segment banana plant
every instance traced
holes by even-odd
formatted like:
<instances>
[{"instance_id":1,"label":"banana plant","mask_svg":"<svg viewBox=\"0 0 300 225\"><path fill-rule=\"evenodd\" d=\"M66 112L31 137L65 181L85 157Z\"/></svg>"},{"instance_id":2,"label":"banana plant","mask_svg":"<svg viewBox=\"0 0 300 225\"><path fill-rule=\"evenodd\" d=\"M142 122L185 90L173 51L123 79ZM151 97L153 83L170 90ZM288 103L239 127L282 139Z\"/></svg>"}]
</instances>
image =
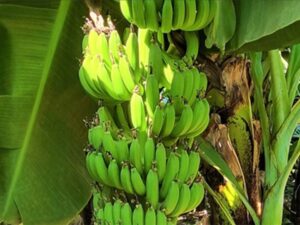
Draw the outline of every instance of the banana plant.
<instances>
[{"instance_id":1,"label":"banana plant","mask_svg":"<svg viewBox=\"0 0 300 225\"><path fill-rule=\"evenodd\" d=\"M300 140L296 145L291 152L290 147L291 140L300 118L300 101L295 99L300 78L300 70L299 45L295 45L291 49L290 55L288 61L288 67L284 70L284 60L279 50L272 50L266 53L264 59L261 53L250 53L251 65L251 77L254 84L254 104L252 108L252 114L254 118L258 119L261 125L262 147L262 154L264 155L265 169L263 188L262 215L258 215L252 207L248 199L230 168L223 158L213 146L203 139L199 138L200 150L200 154L208 163L214 167L225 177L230 181L239 197L247 209L251 216L254 223L264 225L272 223L278 225L282 224L284 193L285 187L289 176L300 155ZM229 135L231 139L240 140L239 133ZM268 91L262 92L267 89L266 84L271 88ZM243 162L242 153L238 159ZM269 67L262 64L269 63ZM229 121L228 128L231 126Z\"/></svg>"},{"instance_id":2,"label":"banana plant","mask_svg":"<svg viewBox=\"0 0 300 225\"><path fill-rule=\"evenodd\" d=\"M44 1L5 1L0 2L0 38L2 45L0 56L0 180L0 223L18 224L22 221L24 225L57 224L67 224L75 215L79 213L89 200L91 193L90 180L85 170L84 155L83 149L86 142L83 119L95 109L94 104L84 93L79 85L78 72L79 58L81 54L81 46L82 32L80 28L84 21L83 17L86 13L87 9L81 1L66 0Z\"/></svg>"},{"instance_id":3,"label":"banana plant","mask_svg":"<svg viewBox=\"0 0 300 225\"><path fill-rule=\"evenodd\" d=\"M86 130L83 126L82 119L96 110L96 104L87 97L80 86L78 78L79 59L81 55L81 48L83 16L88 14L82 0L55 0L49 1L21 0L2 0L0 4L0 39L3 44L0 54L0 169L0 222L16 224L22 221L24 225L55 224L67 224L86 204L91 195L90 180L85 170L83 149L86 141ZM270 71L264 71L261 53L250 53L251 65L251 77L254 84L254 105L252 109L248 104L247 113L252 112L255 119L259 119L262 129L262 144L266 167L264 187L264 206L261 219L249 201L245 188L241 185L229 164L206 140L199 138L200 151L201 157L228 179L256 225L281 224L282 216L283 191L289 174L300 153L299 141L292 153L289 149L290 139L300 116L300 103L294 101L299 81L299 46L294 46L290 55L288 70L284 73L279 50L273 50L267 53L267 59L270 64ZM200 46L217 47L224 53L270 50L300 42L299 37L299 1L293 0L286 2L270 0L258 1L224 0L218 6L216 17L211 26L198 34L208 39ZM121 31L126 23L119 10L118 1L100 0L87 0L90 10L105 8L102 13L109 13L117 20L116 27ZM235 224L231 211L220 196L205 183L206 188L218 204L230 224ZM251 127L252 119L250 115L243 125ZM271 84L270 92L264 93L266 81ZM233 121L244 113L237 110L233 117ZM248 136L253 130L242 129ZM224 99L216 100L222 105ZM241 171L245 167L241 161ZM273 19L274 14L278 16L277 20ZM234 139L234 132L229 137ZM237 151L242 150L239 144Z\"/></svg>"}]
</instances>

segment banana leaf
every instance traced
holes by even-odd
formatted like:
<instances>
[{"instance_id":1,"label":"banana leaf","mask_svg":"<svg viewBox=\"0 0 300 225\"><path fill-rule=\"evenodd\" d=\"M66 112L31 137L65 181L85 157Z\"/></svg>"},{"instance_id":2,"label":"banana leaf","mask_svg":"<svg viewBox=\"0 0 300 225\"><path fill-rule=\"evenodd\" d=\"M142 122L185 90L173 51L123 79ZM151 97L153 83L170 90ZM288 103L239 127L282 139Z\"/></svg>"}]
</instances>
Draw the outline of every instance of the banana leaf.
<instances>
[{"instance_id":1,"label":"banana leaf","mask_svg":"<svg viewBox=\"0 0 300 225\"><path fill-rule=\"evenodd\" d=\"M244 192L240 186L233 173L225 161L222 157L210 143L204 139L200 137L198 138L199 148L199 153L202 159L204 159L207 163L213 167L222 175L232 183L233 187L243 203L251 216L255 225L259 225L260 224L259 219L254 210L250 204Z\"/></svg>"},{"instance_id":2,"label":"banana leaf","mask_svg":"<svg viewBox=\"0 0 300 225\"><path fill-rule=\"evenodd\" d=\"M80 86L78 76L79 60L81 56L81 42L83 34L80 28L84 22L83 16L87 14L87 9L81 0L52 0L48 1L26 0L1 0L0 5L0 40L2 44L0 52L0 222L14 224L22 221L24 225L54 225L67 224L86 204L91 194L90 181L85 169L84 154L82 150L86 142L86 131L82 119L94 111L96 104L89 99Z\"/></svg>"},{"instance_id":3,"label":"banana leaf","mask_svg":"<svg viewBox=\"0 0 300 225\"><path fill-rule=\"evenodd\" d=\"M300 1L296 0L290 0L286 1L278 0L253 0L249 1L241 0L234 0L235 4L237 21L235 34L226 47L226 51L237 51L242 52L257 51L261 51L284 47L295 44L300 42L300 16L299 12L300 8Z\"/></svg>"}]
</instances>

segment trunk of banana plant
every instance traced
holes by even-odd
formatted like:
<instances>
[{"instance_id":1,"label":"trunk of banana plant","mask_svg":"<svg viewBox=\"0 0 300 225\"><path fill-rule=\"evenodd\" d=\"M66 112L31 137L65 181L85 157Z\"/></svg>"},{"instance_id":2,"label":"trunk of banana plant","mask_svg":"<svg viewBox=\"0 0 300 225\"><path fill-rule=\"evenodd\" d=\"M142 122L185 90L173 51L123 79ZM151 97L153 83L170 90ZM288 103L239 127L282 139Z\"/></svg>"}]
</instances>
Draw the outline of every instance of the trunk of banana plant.
<instances>
[{"instance_id":1,"label":"trunk of banana plant","mask_svg":"<svg viewBox=\"0 0 300 225\"><path fill-rule=\"evenodd\" d=\"M228 165L256 211L257 215L261 215L261 200L259 172L259 160L260 152L259 148L261 142L260 123L252 118L251 97L251 81L249 77L249 63L243 58L230 57L225 60L211 57L209 59L205 57L199 58L200 64L207 73L209 77L211 85L208 91L207 96L211 104L213 113L211 124L206 134L206 138L218 151L223 157ZM231 183L221 179L218 181L209 181L222 196L229 206L233 213L236 224L251 224L249 216L246 210L235 191L231 187ZM218 218L222 218L222 211L218 209L219 216L214 214L214 221ZM224 224L225 222L221 220L218 224ZM209 173L204 177L212 177Z\"/></svg>"}]
</instances>

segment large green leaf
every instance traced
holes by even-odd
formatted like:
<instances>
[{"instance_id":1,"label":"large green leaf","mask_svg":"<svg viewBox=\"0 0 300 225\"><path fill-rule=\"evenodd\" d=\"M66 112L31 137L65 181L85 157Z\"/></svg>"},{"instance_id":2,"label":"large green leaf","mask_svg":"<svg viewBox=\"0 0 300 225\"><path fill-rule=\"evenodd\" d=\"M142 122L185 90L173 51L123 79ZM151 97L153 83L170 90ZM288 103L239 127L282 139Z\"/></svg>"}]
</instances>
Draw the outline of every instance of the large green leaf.
<instances>
[{"instance_id":1,"label":"large green leaf","mask_svg":"<svg viewBox=\"0 0 300 225\"><path fill-rule=\"evenodd\" d=\"M300 8L300 1L296 0L289 0L285 1L279 0L235 0L236 14L237 18L236 31L234 36L226 48L227 50L250 51L257 51L268 50L287 46L300 42L300 16L299 12Z\"/></svg>"},{"instance_id":2,"label":"large green leaf","mask_svg":"<svg viewBox=\"0 0 300 225\"><path fill-rule=\"evenodd\" d=\"M90 195L90 187L84 164L84 154L82 149L86 141L86 130L83 125L82 119L89 113L95 110L94 105L84 93L79 85L78 76L79 59L81 55L81 46L82 32L80 28L84 21L83 15L86 14L86 8L81 0L52 0L48 1L28 0L2 0L0 4L0 40L2 44L0 52L0 221L14 223L21 219L24 225L66 224L82 209L87 202Z\"/></svg>"}]
</instances>

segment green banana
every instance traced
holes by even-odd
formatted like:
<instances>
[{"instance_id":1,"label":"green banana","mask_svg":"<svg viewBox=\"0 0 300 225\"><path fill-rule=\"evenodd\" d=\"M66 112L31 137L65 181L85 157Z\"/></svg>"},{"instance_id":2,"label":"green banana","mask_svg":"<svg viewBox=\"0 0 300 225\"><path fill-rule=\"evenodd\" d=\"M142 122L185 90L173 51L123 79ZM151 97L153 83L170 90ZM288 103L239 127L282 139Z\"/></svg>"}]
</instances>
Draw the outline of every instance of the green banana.
<instances>
[{"instance_id":1,"label":"green banana","mask_svg":"<svg viewBox=\"0 0 300 225\"><path fill-rule=\"evenodd\" d=\"M97 44L98 34L96 30L95 29L91 29L88 34L88 50L89 52L92 56L98 54L97 49Z\"/></svg>"},{"instance_id":2,"label":"green banana","mask_svg":"<svg viewBox=\"0 0 300 225\"><path fill-rule=\"evenodd\" d=\"M144 212L143 208L141 204L137 204L135 207L134 211L133 209L132 220L132 225L144 225Z\"/></svg>"},{"instance_id":3,"label":"green banana","mask_svg":"<svg viewBox=\"0 0 300 225\"><path fill-rule=\"evenodd\" d=\"M112 224L119 225L121 224L121 210L123 202L120 200L118 199L114 202L113 207L113 221L114 223Z\"/></svg>"},{"instance_id":4,"label":"green banana","mask_svg":"<svg viewBox=\"0 0 300 225\"><path fill-rule=\"evenodd\" d=\"M185 136L188 138L193 138L199 136L207 127L209 123L210 115L209 113L210 111L209 103L206 100L204 101L205 105L204 110L201 112L201 121L200 121L198 126L193 126L192 131L191 131ZM195 116L200 116L196 114Z\"/></svg>"},{"instance_id":5,"label":"green banana","mask_svg":"<svg viewBox=\"0 0 300 225\"><path fill-rule=\"evenodd\" d=\"M110 224L110 225L114 224L113 219L113 207L111 202L107 202L104 207L104 217L105 223Z\"/></svg>"},{"instance_id":6,"label":"green banana","mask_svg":"<svg viewBox=\"0 0 300 225\"><path fill-rule=\"evenodd\" d=\"M184 30L185 28L190 26L194 24L196 17L197 10L196 7L196 1L194 0L185 0L185 17L183 25L181 29Z\"/></svg>"},{"instance_id":7,"label":"green banana","mask_svg":"<svg viewBox=\"0 0 300 225\"><path fill-rule=\"evenodd\" d=\"M79 72L79 78L81 85L86 92L91 96L96 99L99 99L100 98L98 93L94 90L95 89L91 87L89 81L87 80L86 73L85 69L81 66Z\"/></svg>"},{"instance_id":8,"label":"green banana","mask_svg":"<svg viewBox=\"0 0 300 225\"><path fill-rule=\"evenodd\" d=\"M89 64L86 65L87 69L87 74L92 82L93 82L95 88L101 99L109 101L108 100L111 98L107 93L105 89L99 82L99 75L98 73L100 65L100 59L98 56L94 56L96 57L93 57L89 63Z\"/></svg>"},{"instance_id":9,"label":"green banana","mask_svg":"<svg viewBox=\"0 0 300 225\"><path fill-rule=\"evenodd\" d=\"M118 159L118 154L116 145L116 141L114 140L110 131L108 130L104 132L103 139L103 147L105 151L110 153L114 159L117 159L115 160L120 161L119 157Z\"/></svg>"},{"instance_id":10,"label":"green banana","mask_svg":"<svg viewBox=\"0 0 300 225\"><path fill-rule=\"evenodd\" d=\"M115 110L118 123L120 126L124 131L128 131L130 130L130 126L128 122L127 116L124 110L122 105L120 104L122 103L118 103L117 105L116 103L116 107Z\"/></svg>"},{"instance_id":11,"label":"green banana","mask_svg":"<svg viewBox=\"0 0 300 225\"><path fill-rule=\"evenodd\" d=\"M189 170L188 172L189 166L189 155L185 149L182 149L184 148L180 146L178 150L180 154L180 160L179 171L177 177L178 181L182 183L186 181L187 177Z\"/></svg>"},{"instance_id":12,"label":"green banana","mask_svg":"<svg viewBox=\"0 0 300 225\"><path fill-rule=\"evenodd\" d=\"M172 103L168 103L165 108L164 113L165 114L164 118L164 122L160 133L160 137L164 138L170 135L173 129L175 124L175 120L176 118L174 105Z\"/></svg>"},{"instance_id":13,"label":"green banana","mask_svg":"<svg viewBox=\"0 0 300 225\"><path fill-rule=\"evenodd\" d=\"M97 44L97 51L100 56L101 60L103 60L103 61L110 71L111 67L111 63L112 65L109 49L109 47L106 35L105 33L101 32L98 36L96 46Z\"/></svg>"},{"instance_id":14,"label":"green banana","mask_svg":"<svg viewBox=\"0 0 300 225\"><path fill-rule=\"evenodd\" d=\"M136 168L132 168L131 171L131 180L133 188L136 194L141 195L141 196L145 194L146 192L146 187L141 176L137 170Z\"/></svg>"},{"instance_id":15,"label":"green banana","mask_svg":"<svg viewBox=\"0 0 300 225\"><path fill-rule=\"evenodd\" d=\"M165 198L165 199L162 204L161 207L164 211L166 215L169 215L175 208L177 204L179 197L180 191L180 187L178 183L174 181L172 181L169 189Z\"/></svg>"},{"instance_id":16,"label":"green banana","mask_svg":"<svg viewBox=\"0 0 300 225\"><path fill-rule=\"evenodd\" d=\"M217 11L218 3L217 1L212 1L208 2L210 3L209 15L207 21L206 26L210 24L214 18Z\"/></svg>"},{"instance_id":17,"label":"green banana","mask_svg":"<svg viewBox=\"0 0 300 225\"><path fill-rule=\"evenodd\" d=\"M115 63L112 65L111 74L110 73L111 77L112 84L116 94L120 99L124 101L128 101L129 100L131 96L131 92L128 91L123 81L123 79L122 77L124 73L124 71L122 71L122 75L119 68L119 64Z\"/></svg>"},{"instance_id":18,"label":"green banana","mask_svg":"<svg viewBox=\"0 0 300 225\"><path fill-rule=\"evenodd\" d=\"M202 97L205 93L207 89L208 81L206 74L204 72L200 72L199 74L198 72L198 77L200 77L200 86L198 87L200 92L200 94Z\"/></svg>"},{"instance_id":19,"label":"green banana","mask_svg":"<svg viewBox=\"0 0 300 225\"><path fill-rule=\"evenodd\" d=\"M172 217L176 217L183 213L188 206L191 196L190 190L188 185L186 184L182 184L180 190L179 198L177 204L175 208L171 213L170 216Z\"/></svg>"},{"instance_id":20,"label":"green banana","mask_svg":"<svg viewBox=\"0 0 300 225\"><path fill-rule=\"evenodd\" d=\"M162 182L162 185L160 191L160 197L164 199L165 198L167 194L169 189L172 182L176 177L177 174L179 170L179 159L177 155L173 152L171 152L168 158L165 176Z\"/></svg>"},{"instance_id":21,"label":"green banana","mask_svg":"<svg viewBox=\"0 0 300 225\"><path fill-rule=\"evenodd\" d=\"M96 155L96 152L88 152L88 154L86 156L86 167L88 171L88 172L92 179L98 181L98 178L94 162L94 159Z\"/></svg>"},{"instance_id":22,"label":"green banana","mask_svg":"<svg viewBox=\"0 0 300 225\"><path fill-rule=\"evenodd\" d=\"M120 52L121 51L123 46L121 40L121 39L117 30L112 30L114 31L111 31L108 41L109 49L110 52L112 57L113 57L113 61L117 62L115 63L119 62L119 58Z\"/></svg>"},{"instance_id":23,"label":"green banana","mask_svg":"<svg viewBox=\"0 0 300 225\"><path fill-rule=\"evenodd\" d=\"M170 64L167 63L164 67L163 70L163 76L161 80L161 82L166 89L169 90L171 89L173 78L174 80L175 72L173 68L172 68Z\"/></svg>"},{"instance_id":24,"label":"green banana","mask_svg":"<svg viewBox=\"0 0 300 225\"><path fill-rule=\"evenodd\" d=\"M158 136L159 136L160 133L164 123L164 112L160 105L157 105L154 112L152 123L151 131L153 135Z\"/></svg>"},{"instance_id":25,"label":"green banana","mask_svg":"<svg viewBox=\"0 0 300 225\"><path fill-rule=\"evenodd\" d=\"M173 18L172 25L174 30L182 28L183 24L184 24L185 16L185 1L183 0L173 0Z\"/></svg>"},{"instance_id":26,"label":"green banana","mask_svg":"<svg viewBox=\"0 0 300 225\"><path fill-rule=\"evenodd\" d=\"M129 64L133 71L135 71L138 69L139 65L139 46L138 37L136 33L131 30L128 37L128 38L126 42L125 49L126 54Z\"/></svg>"},{"instance_id":27,"label":"green banana","mask_svg":"<svg viewBox=\"0 0 300 225\"><path fill-rule=\"evenodd\" d=\"M179 120L175 123L174 128L171 133L171 136L174 137L178 137L184 135L189 129L191 125L193 118L193 111L190 105L186 104L183 109L182 113Z\"/></svg>"},{"instance_id":28,"label":"green banana","mask_svg":"<svg viewBox=\"0 0 300 225\"><path fill-rule=\"evenodd\" d=\"M104 199L102 197L102 193L100 192L97 192L93 193L92 201L93 209L95 211L96 211L101 208L103 208L104 204Z\"/></svg>"},{"instance_id":29,"label":"green banana","mask_svg":"<svg viewBox=\"0 0 300 225\"><path fill-rule=\"evenodd\" d=\"M194 76L193 72L189 69L183 72L184 80L184 87L183 96L187 102L189 101L192 96L193 92L193 87L192 89L194 82Z\"/></svg>"},{"instance_id":30,"label":"green banana","mask_svg":"<svg viewBox=\"0 0 300 225\"><path fill-rule=\"evenodd\" d=\"M138 27L142 28L146 28L146 24L144 16L145 11L144 0L142 1L138 1L132 0L132 9L133 21Z\"/></svg>"},{"instance_id":31,"label":"green banana","mask_svg":"<svg viewBox=\"0 0 300 225\"><path fill-rule=\"evenodd\" d=\"M130 161L134 166L140 174L143 174L143 169L142 156L141 149L142 149L138 139L133 139L130 146Z\"/></svg>"},{"instance_id":32,"label":"green banana","mask_svg":"<svg viewBox=\"0 0 300 225\"><path fill-rule=\"evenodd\" d=\"M109 186L112 186L112 182L108 174L108 169L104 160L103 154L101 153L97 153L96 158L95 156L94 163L98 180L100 180L102 184L103 183Z\"/></svg>"},{"instance_id":33,"label":"green banana","mask_svg":"<svg viewBox=\"0 0 300 225\"><path fill-rule=\"evenodd\" d=\"M103 225L101 224L105 224L104 217L104 210L102 207L100 210L99 208L96 212L96 216L95 214L96 220L97 223Z\"/></svg>"},{"instance_id":34,"label":"green banana","mask_svg":"<svg viewBox=\"0 0 300 225\"><path fill-rule=\"evenodd\" d=\"M121 166L122 161L123 162L129 161L130 157L130 154L127 142L125 139L121 139L115 142L117 150L117 156L118 154L117 160L118 158L118 162Z\"/></svg>"},{"instance_id":35,"label":"green banana","mask_svg":"<svg viewBox=\"0 0 300 225\"><path fill-rule=\"evenodd\" d=\"M145 225L155 225L156 223L156 213L153 207L151 207L147 209L145 217Z\"/></svg>"},{"instance_id":36,"label":"green banana","mask_svg":"<svg viewBox=\"0 0 300 225\"><path fill-rule=\"evenodd\" d=\"M154 169L150 169L147 175L146 180L146 198L147 202L151 204L151 208L152 206L155 210L157 208L159 199L159 183L158 174L156 170Z\"/></svg>"},{"instance_id":37,"label":"green banana","mask_svg":"<svg viewBox=\"0 0 300 225\"><path fill-rule=\"evenodd\" d=\"M125 27L123 31L122 38L122 42L125 43L127 42L131 29L130 27ZM126 54L126 50L125 48L125 52ZM126 44L125 47L126 49Z\"/></svg>"},{"instance_id":38,"label":"green banana","mask_svg":"<svg viewBox=\"0 0 300 225\"><path fill-rule=\"evenodd\" d=\"M143 0L144 2L145 11L144 16L145 22L147 29L154 30L152 31L157 31L158 29L158 16L156 6L156 4L154 0Z\"/></svg>"},{"instance_id":39,"label":"green banana","mask_svg":"<svg viewBox=\"0 0 300 225\"><path fill-rule=\"evenodd\" d=\"M94 149L98 150L100 147L102 143L102 137L104 133L104 129L102 125L97 125L97 126L90 128L88 132L88 138L89 142L93 147Z\"/></svg>"},{"instance_id":40,"label":"green banana","mask_svg":"<svg viewBox=\"0 0 300 225\"><path fill-rule=\"evenodd\" d=\"M109 73L105 65L104 61L100 61L98 68L97 77L99 84L99 86L103 87L103 88L108 95L113 99L118 100L122 100L115 92L111 78Z\"/></svg>"},{"instance_id":41,"label":"green banana","mask_svg":"<svg viewBox=\"0 0 300 225\"><path fill-rule=\"evenodd\" d=\"M200 164L200 157L199 153L195 151L191 151L189 155L189 167L187 176L187 180L186 180L189 184L193 183L193 182L197 175L199 170Z\"/></svg>"},{"instance_id":42,"label":"green banana","mask_svg":"<svg viewBox=\"0 0 300 225\"><path fill-rule=\"evenodd\" d=\"M152 119L154 114L155 108L159 102L160 95L159 90L159 85L157 80L155 76L151 74L148 74L146 81L146 85L145 90L146 96L145 105L149 116L150 116Z\"/></svg>"},{"instance_id":43,"label":"green banana","mask_svg":"<svg viewBox=\"0 0 300 225\"><path fill-rule=\"evenodd\" d=\"M82 53L85 54L86 52L86 50L88 46L88 39L89 35L87 34L85 34L82 41Z\"/></svg>"},{"instance_id":44,"label":"green banana","mask_svg":"<svg viewBox=\"0 0 300 225\"><path fill-rule=\"evenodd\" d=\"M202 129L200 126L205 117L208 113L209 107L209 105L206 99L196 99L196 101L193 108L193 120L191 124L191 126L189 130L188 134L200 129Z\"/></svg>"},{"instance_id":45,"label":"green banana","mask_svg":"<svg viewBox=\"0 0 300 225\"><path fill-rule=\"evenodd\" d=\"M163 69L164 65L162 55L162 51L159 46L158 42L153 39L151 39L149 47L149 62L148 60L149 72L152 74L154 74L158 82L160 81L163 76Z\"/></svg>"},{"instance_id":46,"label":"green banana","mask_svg":"<svg viewBox=\"0 0 300 225\"><path fill-rule=\"evenodd\" d=\"M204 189L203 184L198 182L193 184L190 190L190 196L191 196L187 207L184 211L184 212L188 212L192 210L197 208L197 207L202 201L204 197Z\"/></svg>"},{"instance_id":47,"label":"green banana","mask_svg":"<svg viewBox=\"0 0 300 225\"><path fill-rule=\"evenodd\" d=\"M111 181L113 187L117 188L121 190L123 190L123 188L121 184L120 177L120 170L118 166L117 162L114 158L110 163L107 170L108 171L108 175Z\"/></svg>"},{"instance_id":48,"label":"green banana","mask_svg":"<svg viewBox=\"0 0 300 225\"><path fill-rule=\"evenodd\" d=\"M156 214L156 224L159 225L167 225L167 218L165 214L160 210L158 210Z\"/></svg>"},{"instance_id":49,"label":"green banana","mask_svg":"<svg viewBox=\"0 0 300 225\"><path fill-rule=\"evenodd\" d=\"M186 48L185 57L189 59L192 59L193 61L197 58L199 50L199 39L198 34L197 32L189 31L191 32L186 31L185 33L184 31L184 36L186 44Z\"/></svg>"},{"instance_id":50,"label":"green banana","mask_svg":"<svg viewBox=\"0 0 300 225\"><path fill-rule=\"evenodd\" d=\"M108 107L106 106L102 106L97 110L96 114L97 118L98 116L99 124L101 124L106 131L111 131L111 135L115 138L117 138L117 135L119 131L119 129L115 122L115 120L110 112ZM103 136L105 136L105 131L104 134ZM103 144L103 139L102 142Z\"/></svg>"},{"instance_id":51,"label":"green banana","mask_svg":"<svg viewBox=\"0 0 300 225\"><path fill-rule=\"evenodd\" d=\"M81 67L79 71L79 75L83 77L83 78L81 79L87 83L88 87L86 87L88 91L88 88L93 91L91 93L92 95L94 92L98 99L99 98L103 97L103 92L102 94L101 90L96 87L96 80L97 73L95 72L95 68L93 64L94 58L90 56L85 56ZM82 79L84 78L84 80Z\"/></svg>"},{"instance_id":52,"label":"green banana","mask_svg":"<svg viewBox=\"0 0 300 225\"><path fill-rule=\"evenodd\" d=\"M122 80L127 90L130 94L133 92L134 88L136 85L134 78L134 76L133 69L131 68L129 63L125 55L121 55L119 61L119 71L120 69L122 76L121 74Z\"/></svg>"},{"instance_id":53,"label":"green banana","mask_svg":"<svg viewBox=\"0 0 300 225\"><path fill-rule=\"evenodd\" d=\"M152 32L148 29L139 29L138 32L138 47L137 47L139 51L139 62L144 69L148 66L149 62L150 49L150 45L152 37Z\"/></svg>"},{"instance_id":54,"label":"green banana","mask_svg":"<svg viewBox=\"0 0 300 225\"><path fill-rule=\"evenodd\" d=\"M145 148L144 161L144 170L145 174L149 174L148 173L152 166L152 164L155 158L155 145L153 139L150 137L148 137L145 144Z\"/></svg>"},{"instance_id":55,"label":"green banana","mask_svg":"<svg viewBox=\"0 0 300 225\"><path fill-rule=\"evenodd\" d=\"M124 164L122 167L120 177L121 184L123 188L125 191L126 192L130 194L134 194L133 185L132 187L131 179L131 175L129 167L127 164Z\"/></svg>"},{"instance_id":56,"label":"green banana","mask_svg":"<svg viewBox=\"0 0 300 225\"><path fill-rule=\"evenodd\" d=\"M192 106L194 103L196 99L200 94L200 90L202 89L202 82L203 79L201 75L196 67L192 67L191 71L193 74L193 81L192 94L188 101L188 104Z\"/></svg>"},{"instance_id":57,"label":"green banana","mask_svg":"<svg viewBox=\"0 0 300 225\"><path fill-rule=\"evenodd\" d=\"M132 7L132 0L121 0L123 1L119 1L120 5L120 8L123 15L131 24L133 22Z\"/></svg>"},{"instance_id":58,"label":"green banana","mask_svg":"<svg viewBox=\"0 0 300 225\"><path fill-rule=\"evenodd\" d=\"M203 0L197 0L197 14L194 23L189 26L185 27L184 31L185 30L190 30L188 31L198 30L202 29L207 26L210 21L211 21L214 14L210 15L211 12L210 7L211 4L215 4L216 3L211 3L215 1Z\"/></svg>"},{"instance_id":59,"label":"green banana","mask_svg":"<svg viewBox=\"0 0 300 225\"><path fill-rule=\"evenodd\" d=\"M170 93L172 97L177 96L183 96L185 87L185 78L184 73L177 70L176 72L175 70L173 77L171 85Z\"/></svg>"},{"instance_id":60,"label":"green banana","mask_svg":"<svg viewBox=\"0 0 300 225\"><path fill-rule=\"evenodd\" d=\"M110 123L110 126L113 128L117 128L117 127L111 114L108 107L104 106L103 106L99 107L99 108L96 113L99 119L99 123L105 125L105 123Z\"/></svg>"},{"instance_id":61,"label":"green banana","mask_svg":"<svg viewBox=\"0 0 300 225\"><path fill-rule=\"evenodd\" d=\"M145 118L146 114L145 113L145 109L143 100L142 96L135 92L134 92L131 97L130 102L130 114L131 120L133 127L142 131L146 129L146 122Z\"/></svg>"},{"instance_id":62,"label":"green banana","mask_svg":"<svg viewBox=\"0 0 300 225\"><path fill-rule=\"evenodd\" d=\"M161 32L164 33L169 33L172 29L173 14L173 10L172 1L170 0L164 0L163 7L162 7L161 24Z\"/></svg>"},{"instance_id":63,"label":"green banana","mask_svg":"<svg viewBox=\"0 0 300 225\"><path fill-rule=\"evenodd\" d=\"M171 102L172 102L174 106L176 116L177 115L181 115L186 103L185 102L185 101L183 97L175 96L176 97L172 97Z\"/></svg>"},{"instance_id":64,"label":"green banana","mask_svg":"<svg viewBox=\"0 0 300 225\"><path fill-rule=\"evenodd\" d=\"M162 143L158 143L156 147L155 158L156 163L157 171L159 182L163 182L162 181L165 175L166 171L166 160L167 162L166 150L163 144Z\"/></svg>"},{"instance_id":65,"label":"green banana","mask_svg":"<svg viewBox=\"0 0 300 225\"><path fill-rule=\"evenodd\" d=\"M122 206L121 211L121 222L122 220L121 224L124 225L132 225L132 210L130 205L128 204L130 203L126 203Z\"/></svg>"}]
</instances>

